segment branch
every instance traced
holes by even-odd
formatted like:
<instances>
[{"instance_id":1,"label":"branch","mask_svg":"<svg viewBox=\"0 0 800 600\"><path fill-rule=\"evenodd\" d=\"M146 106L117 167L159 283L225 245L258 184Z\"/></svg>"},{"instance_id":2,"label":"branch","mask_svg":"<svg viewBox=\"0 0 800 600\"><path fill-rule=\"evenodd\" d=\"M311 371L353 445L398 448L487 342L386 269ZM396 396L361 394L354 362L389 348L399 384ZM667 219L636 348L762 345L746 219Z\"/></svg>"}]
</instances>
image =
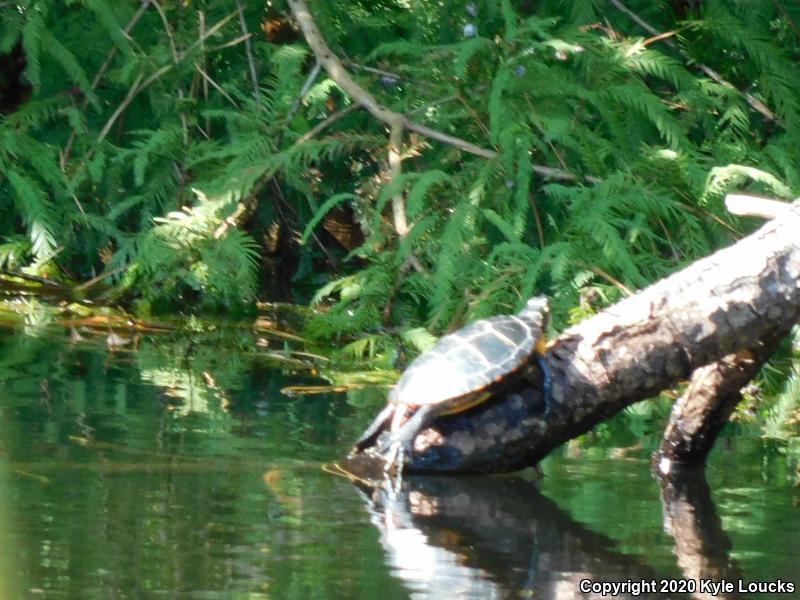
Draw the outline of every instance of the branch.
<instances>
[{"instance_id":1,"label":"branch","mask_svg":"<svg viewBox=\"0 0 800 600\"><path fill-rule=\"evenodd\" d=\"M179 55L172 30L169 22L158 0L148 0L153 4L161 19L170 47L173 58L173 62L177 65L179 61ZM179 115L182 124L183 140L184 145L188 146L189 142L189 135L188 122L185 111L182 110ZM184 98L184 90L179 86L177 91L180 101Z\"/></svg>"},{"instance_id":2,"label":"branch","mask_svg":"<svg viewBox=\"0 0 800 600\"><path fill-rule=\"evenodd\" d=\"M499 155L496 151L483 148L465 140L450 135L417 123L400 115L406 128L431 138L442 142L474 155L489 159L494 159Z\"/></svg>"},{"instance_id":3,"label":"branch","mask_svg":"<svg viewBox=\"0 0 800 600\"><path fill-rule=\"evenodd\" d=\"M90 88L94 91L112 62L118 51L117 46L113 46L108 52L105 60L95 75ZM142 0L139 7L123 30L126 37L143 16L150 4L150 0ZM73 127L66 145L60 157L60 164L62 171L66 168L66 164L70 157L73 145L77 135L77 129ZM84 111L88 103L88 98L84 98L80 108Z\"/></svg>"},{"instance_id":4,"label":"branch","mask_svg":"<svg viewBox=\"0 0 800 600\"><path fill-rule=\"evenodd\" d=\"M209 97L209 88L208 88L210 76L205 75L204 69L207 63L206 58L206 53L205 42L202 42L199 49L201 61L194 61L194 65L199 71L203 77L202 82L203 99L207 104ZM205 28L205 15L202 10L198 10L198 29L199 35L202 39ZM210 139L211 127L211 120L209 116L206 116L205 123L205 128L204 135Z\"/></svg>"},{"instance_id":5,"label":"branch","mask_svg":"<svg viewBox=\"0 0 800 600\"><path fill-rule=\"evenodd\" d=\"M165 13L157 0L149 0L155 7L162 22L170 47L171 53L173 57L173 62L178 63L178 53L171 27Z\"/></svg>"},{"instance_id":6,"label":"branch","mask_svg":"<svg viewBox=\"0 0 800 600\"><path fill-rule=\"evenodd\" d=\"M399 119L391 126L388 152L389 174L389 180L388 184L399 179L402 174L402 153L403 131L403 122ZM394 227L399 239L405 237L410 231L406 217L404 191L399 189L392 199L392 210ZM420 273L426 273L423 265L412 252L407 259L407 263ZM399 282L403 277L398 277Z\"/></svg>"},{"instance_id":7,"label":"branch","mask_svg":"<svg viewBox=\"0 0 800 600\"><path fill-rule=\"evenodd\" d=\"M257 105L260 111L261 106L260 99L260 93L256 68L251 46L251 41L244 15L244 11L240 0L236 0L237 11L242 32L245 37L245 52L247 57L250 74L254 88L254 96Z\"/></svg>"},{"instance_id":8,"label":"branch","mask_svg":"<svg viewBox=\"0 0 800 600\"><path fill-rule=\"evenodd\" d=\"M359 104L353 103L338 111L330 115L296 140L293 144L293 146L298 146L306 142L315 137L334 123L352 112L364 108Z\"/></svg>"},{"instance_id":9,"label":"branch","mask_svg":"<svg viewBox=\"0 0 800 600\"><path fill-rule=\"evenodd\" d=\"M773 219L781 216L791 209L791 205L787 203L760 197L742 194L728 194L725 199L725 205L728 211L733 214L741 216L760 217L766 219Z\"/></svg>"},{"instance_id":10,"label":"branch","mask_svg":"<svg viewBox=\"0 0 800 600\"><path fill-rule=\"evenodd\" d=\"M70 289L65 284L49 279L21 272L8 270L4 269L0 269L0 277L5 277L18 278L23 280L40 284L61 290L65 290Z\"/></svg>"},{"instance_id":11,"label":"branch","mask_svg":"<svg viewBox=\"0 0 800 600\"><path fill-rule=\"evenodd\" d=\"M100 144L108 134L116 121L122 113L133 100L140 90L140 84L143 78L143 73L140 73L135 80L126 96L121 103L113 113L102 129L96 141L96 145ZM162 71L165 67L168 70L172 67L169 65L162 67Z\"/></svg>"},{"instance_id":12,"label":"branch","mask_svg":"<svg viewBox=\"0 0 800 600\"><path fill-rule=\"evenodd\" d=\"M113 125L122 113L137 95L168 72L174 69L176 65L183 61L195 48L203 44L205 40L219 31L228 21L238 14L234 12L225 17L202 35L191 45L186 50L183 54L178 55L177 61L172 64L164 65L142 83L143 73L139 74L134 84L129 91L127 96L117 108L101 131L96 143L99 144L106 137Z\"/></svg>"},{"instance_id":13,"label":"branch","mask_svg":"<svg viewBox=\"0 0 800 600\"><path fill-rule=\"evenodd\" d=\"M674 475L674 466L703 464L721 431L742 398L742 388L752 380L777 349L782 339L791 332L790 323L777 329L753 347L725 357L695 371L685 392L674 405L662 442L654 461L660 475L665 477ZM735 214L749 216L760 216L767 219L777 218L791 210L791 205L773 200L738 194L729 194L725 200L726 208Z\"/></svg>"},{"instance_id":14,"label":"branch","mask_svg":"<svg viewBox=\"0 0 800 600\"><path fill-rule=\"evenodd\" d=\"M299 108L302 101L310 90L314 82L317 78L321 70L321 66L319 62L315 62L315 64L305 81L299 93L293 102L289 110L285 119L287 123L291 121L293 117Z\"/></svg>"},{"instance_id":15,"label":"branch","mask_svg":"<svg viewBox=\"0 0 800 600\"><path fill-rule=\"evenodd\" d=\"M310 47L316 56L318 61L340 88L352 98L354 102L361 104L376 118L391 127L396 120L401 120L405 128L477 156L493 160L499 154L494 150L483 148L465 140L416 123L403 114L395 112L379 103L372 94L357 83L347 71L341 61L324 40L309 10L305 0L288 0L293 14ZM558 169L537 165L533 165L534 171L543 176L557 180L578 181L579 176ZM586 182L599 183L599 179L586 177Z\"/></svg>"},{"instance_id":16,"label":"branch","mask_svg":"<svg viewBox=\"0 0 800 600\"><path fill-rule=\"evenodd\" d=\"M336 83L355 101L363 105L371 114L384 123L389 124L398 119L403 119L401 115L381 105L371 94L352 79L340 60L332 51L324 40L309 10L305 0L288 0L291 10L301 29L307 42L316 56L318 61Z\"/></svg>"},{"instance_id":17,"label":"branch","mask_svg":"<svg viewBox=\"0 0 800 600\"><path fill-rule=\"evenodd\" d=\"M703 63L697 63L698 67L707 75L717 83L726 87L737 91L742 94L753 109L761 114L767 119L783 127L784 126L770 109L759 100L749 93L740 90L714 70ZM610 0L610 3L626 15L643 29L652 35L657 37L666 35L657 30L618 0ZM665 39L664 43L675 50L685 58L690 59L689 55L683 50L671 39Z\"/></svg>"},{"instance_id":18,"label":"branch","mask_svg":"<svg viewBox=\"0 0 800 600\"><path fill-rule=\"evenodd\" d=\"M202 77L206 85L210 84L227 100L238 110L240 108L234 99L217 83L206 72L198 63L194 63L194 67ZM206 95L207 97L207 90Z\"/></svg>"},{"instance_id":19,"label":"branch","mask_svg":"<svg viewBox=\"0 0 800 600\"><path fill-rule=\"evenodd\" d=\"M694 372L687 389L674 405L657 454L656 465L660 474L670 475L675 464L684 465L700 465L704 463L718 436L742 398L742 388L753 379L763 365L774 353L780 342L789 332L791 328L782 328L767 342L759 344L752 349L729 355Z\"/></svg>"},{"instance_id":20,"label":"branch","mask_svg":"<svg viewBox=\"0 0 800 600\"><path fill-rule=\"evenodd\" d=\"M400 117L391 127L388 152L389 174L389 180L386 184L390 184L400 178L402 174L402 155L403 123ZM392 209L394 226L397 233L400 238L404 237L408 234L409 230L405 212L405 204L402 189L399 189L392 199Z\"/></svg>"}]
</instances>

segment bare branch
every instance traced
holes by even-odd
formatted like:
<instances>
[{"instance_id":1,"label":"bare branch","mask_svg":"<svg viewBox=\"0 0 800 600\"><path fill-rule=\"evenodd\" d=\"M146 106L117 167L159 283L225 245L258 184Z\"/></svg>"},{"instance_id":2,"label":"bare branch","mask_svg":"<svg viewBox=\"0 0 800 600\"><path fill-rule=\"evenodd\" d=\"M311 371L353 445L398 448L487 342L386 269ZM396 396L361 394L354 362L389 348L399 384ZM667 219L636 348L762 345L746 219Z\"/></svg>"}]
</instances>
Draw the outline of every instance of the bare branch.
<instances>
[{"instance_id":1,"label":"bare branch","mask_svg":"<svg viewBox=\"0 0 800 600\"><path fill-rule=\"evenodd\" d=\"M127 96L114 112L101 131L97 140L98 144L107 136L114 123L138 94L154 82L173 69L177 64L181 62L197 47L203 44L205 40L216 33L231 19L237 14L234 12L225 17L211 28L202 36L186 49L184 53L178 55L178 59L176 63L163 66L159 69L143 82L141 82L144 74L140 74L131 88Z\"/></svg>"},{"instance_id":2,"label":"bare branch","mask_svg":"<svg viewBox=\"0 0 800 600\"><path fill-rule=\"evenodd\" d=\"M140 83L143 78L143 73L140 73L137 77L126 96L108 120L98 136L96 144L98 144L104 140L118 118L138 93L140 89ZM167 65L168 70L172 68L170 65Z\"/></svg>"},{"instance_id":3,"label":"bare branch","mask_svg":"<svg viewBox=\"0 0 800 600\"><path fill-rule=\"evenodd\" d=\"M202 40L205 30L205 15L202 10L198 10L198 28L199 36ZM206 54L205 42L202 42L200 46L201 62L195 61L194 64L196 68L204 69L206 65L205 52ZM204 78L202 80L203 97L205 102L207 103L209 98L208 79ZM207 138L210 131L211 120L207 115L205 122L206 126L204 133ZM203 75L204 71L202 71L201 76Z\"/></svg>"},{"instance_id":4,"label":"bare branch","mask_svg":"<svg viewBox=\"0 0 800 600\"><path fill-rule=\"evenodd\" d=\"M316 80L321 70L321 64L317 61L305 81L300 91L289 110L286 117L286 122L290 121L299 108L302 101L308 93L311 87Z\"/></svg>"},{"instance_id":5,"label":"bare branch","mask_svg":"<svg viewBox=\"0 0 800 600\"><path fill-rule=\"evenodd\" d=\"M202 77L205 83L209 84L213 87L229 101L235 108L239 109L239 107L235 100L218 84L213 80L199 64L195 63L195 67Z\"/></svg>"},{"instance_id":6,"label":"bare branch","mask_svg":"<svg viewBox=\"0 0 800 600\"><path fill-rule=\"evenodd\" d=\"M761 368L779 348L781 340L789 334L792 328L790 321L766 334L753 347L726 356L710 364L695 370L686 391L673 406L669 422L664 432L661 445L654 458L654 463L661 475L665 476L674 474L673 466L702 464L713 446L719 434L743 396L743 389L757 374ZM784 214L788 212L790 205L785 205Z\"/></svg>"},{"instance_id":7,"label":"bare branch","mask_svg":"<svg viewBox=\"0 0 800 600\"><path fill-rule=\"evenodd\" d=\"M740 194L728 194L725 199L725 205L728 211L735 215L744 216L760 217L766 219L773 219L779 217L792 207L791 205L785 202L749 195Z\"/></svg>"},{"instance_id":8,"label":"bare branch","mask_svg":"<svg viewBox=\"0 0 800 600\"><path fill-rule=\"evenodd\" d=\"M355 101L361 104L374 116L384 123L389 124L403 116L380 104L371 94L352 79L340 60L332 51L324 40L309 10L305 0L289 0L290 7L309 45L320 63L326 70L334 81Z\"/></svg>"},{"instance_id":9,"label":"bare branch","mask_svg":"<svg viewBox=\"0 0 800 600\"><path fill-rule=\"evenodd\" d=\"M759 100L749 93L739 90L731 83L725 79L713 69L702 63L697 63L698 67L707 75L719 84L731 89L738 91L743 95L750 106L769 120L783 127L783 125L772 111ZM655 37L666 35L657 30L618 0L610 0L611 4L624 13L633 21L643 29ZM678 52L685 58L690 58L672 39L664 39L664 43Z\"/></svg>"},{"instance_id":10,"label":"bare branch","mask_svg":"<svg viewBox=\"0 0 800 600\"><path fill-rule=\"evenodd\" d=\"M118 51L117 46L113 46L108 52L105 60L95 75L91 85L91 89L95 90L103 76L111 64ZM150 4L150 0L143 0L139 7L123 30L123 33L127 36L143 16ZM60 154L60 166L62 171L66 168L66 164L69 159L77 134L77 129L73 128L64 150ZM80 107L84 111L88 103L88 98L84 98Z\"/></svg>"},{"instance_id":11,"label":"bare branch","mask_svg":"<svg viewBox=\"0 0 800 600\"><path fill-rule=\"evenodd\" d=\"M326 129L335 122L339 120L358 109L363 109L362 105L356 103L352 103L346 107L330 115L310 130L304 134L293 143L293 146L298 146L310 140Z\"/></svg>"},{"instance_id":12,"label":"bare branch","mask_svg":"<svg viewBox=\"0 0 800 600\"><path fill-rule=\"evenodd\" d=\"M260 93L256 68L251 45L250 37L248 36L245 40L245 50L248 62L250 74L254 88L254 95L259 111L261 106L260 99ZM240 0L236 0L237 10L241 29L244 35L248 35L249 33L245 19L243 7Z\"/></svg>"},{"instance_id":13,"label":"bare branch","mask_svg":"<svg viewBox=\"0 0 800 600\"><path fill-rule=\"evenodd\" d=\"M161 19L166 35L168 39L174 63L177 64L179 61L179 56L171 26L158 0L150 0L158 13ZM189 145L189 132L188 123L185 111L180 111L180 117L182 128L184 145ZM182 87L178 87L178 95L180 100L183 100L184 94Z\"/></svg>"},{"instance_id":14,"label":"bare branch","mask_svg":"<svg viewBox=\"0 0 800 600\"><path fill-rule=\"evenodd\" d=\"M209 52L213 52L234 46L253 37L253 33L246 33L234 39L219 45L209 48Z\"/></svg>"},{"instance_id":15,"label":"bare branch","mask_svg":"<svg viewBox=\"0 0 800 600\"><path fill-rule=\"evenodd\" d=\"M362 87L351 77L338 57L333 52L324 40L309 10L305 0L289 0L290 7L309 45L320 63L330 76L354 101L363 105L374 117L390 126L398 119L402 119L403 126L407 129L437 140L466 152L492 160L499 155L496 151L484 148L460 138L438 131L415 122L400 113L395 112L379 103L372 94ZM579 176L557 169L533 164L533 170L542 176L557 180L575 181L581 179ZM586 176L585 180L591 183L599 183L599 179Z\"/></svg>"},{"instance_id":16,"label":"bare branch","mask_svg":"<svg viewBox=\"0 0 800 600\"><path fill-rule=\"evenodd\" d=\"M390 133L388 153L389 175L389 184L399 179L402 174L402 154L403 124L402 119L397 119L392 125ZM409 230L405 212L405 201L402 189L399 189L392 199L392 209L394 226L397 233L400 238L404 237L408 234Z\"/></svg>"},{"instance_id":17,"label":"bare branch","mask_svg":"<svg viewBox=\"0 0 800 600\"><path fill-rule=\"evenodd\" d=\"M178 53L171 27L167 18L158 0L150 0L158 13L162 22L170 47L174 62L178 63Z\"/></svg>"},{"instance_id":18,"label":"bare branch","mask_svg":"<svg viewBox=\"0 0 800 600\"><path fill-rule=\"evenodd\" d=\"M483 148L465 140L450 135L433 129L404 118L404 125L408 129L457 148L466 152L489 159L494 159L499 155L496 151Z\"/></svg>"}]
</instances>

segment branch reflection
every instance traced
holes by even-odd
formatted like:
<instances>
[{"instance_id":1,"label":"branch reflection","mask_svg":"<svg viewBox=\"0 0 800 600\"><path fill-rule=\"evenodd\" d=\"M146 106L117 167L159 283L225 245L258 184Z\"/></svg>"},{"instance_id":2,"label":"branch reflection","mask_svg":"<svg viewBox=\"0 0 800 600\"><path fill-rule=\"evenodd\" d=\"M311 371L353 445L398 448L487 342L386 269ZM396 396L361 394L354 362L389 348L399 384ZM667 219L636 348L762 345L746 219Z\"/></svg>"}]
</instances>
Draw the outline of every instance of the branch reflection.
<instances>
[{"instance_id":1,"label":"branch reflection","mask_svg":"<svg viewBox=\"0 0 800 600\"><path fill-rule=\"evenodd\" d=\"M705 468L674 470L669 477L660 477L662 499L664 511L664 530L674 538L677 561L685 579L734 582L742 578L740 570L729 554L731 543L723 528L711 498L710 490L705 478ZM714 595L703 591L698 585L698 592L692 597L700 599L722 599L729 600L742 597L740 593L719 591Z\"/></svg>"}]
</instances>

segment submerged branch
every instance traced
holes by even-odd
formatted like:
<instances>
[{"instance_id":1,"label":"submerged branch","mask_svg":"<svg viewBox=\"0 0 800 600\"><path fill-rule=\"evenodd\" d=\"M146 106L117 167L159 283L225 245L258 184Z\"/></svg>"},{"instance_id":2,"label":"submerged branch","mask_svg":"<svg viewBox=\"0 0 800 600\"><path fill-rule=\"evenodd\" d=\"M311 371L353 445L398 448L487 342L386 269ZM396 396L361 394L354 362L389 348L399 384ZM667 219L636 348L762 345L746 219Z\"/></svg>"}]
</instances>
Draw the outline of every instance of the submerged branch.
<instances>
[{"instance_id":1,"label":"submerged branch","mask_svg":"<svg viewBox=\"0 0 800 600\"><path fill-rule=\"evenodd\" d=\"M751 349L729 355L695 371L685 392L674 405L661 445L657 453L656 465L660 475L670 475L674 465L698 465L704 463L718 436L742 398L742 388L753 379L760 369L776 350L780 342L790 331L790 327L777 329L775 334Z\"/></svg>"}]
</instances>

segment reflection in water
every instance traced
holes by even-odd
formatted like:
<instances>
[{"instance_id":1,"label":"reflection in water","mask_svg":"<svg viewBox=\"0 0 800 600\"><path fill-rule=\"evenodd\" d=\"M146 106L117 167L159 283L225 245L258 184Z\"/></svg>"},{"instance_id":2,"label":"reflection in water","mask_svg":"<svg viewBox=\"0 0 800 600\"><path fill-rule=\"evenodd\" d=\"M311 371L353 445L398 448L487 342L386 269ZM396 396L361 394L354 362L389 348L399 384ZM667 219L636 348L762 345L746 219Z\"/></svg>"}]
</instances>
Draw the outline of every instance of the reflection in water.
<instances>
[{"instance_id":1,"label":"reflection in water","mask_svg":"<svg viewBox=\"0 0 800 600\"><path fill-rule=\"evenodd\" d=\"M365 491L373 522L381 531L381 539L395 574L420 598L443 598L531 597L560 599L579 598L601 598L600 594L580 593L580 581L588 579L594 581L658 580L663 578L638 558L618 552L612 539L590 531L574 521L553 502L541 494L532 482L516 478L408 477L399 491L386 484ZM616 598L665 598L661 593L635 595L623 593ZM686 597L672 593L671 598Z\"/></svg>"},{"instance_id":2,"label":"reflection in water","mask_svg":"<svg viewBox=\"0 0 800 600\"><path fill-rule=\"evenodd\" d=\"M384 600L405 598L404 590L388 576L360 502L349 493L349 485L320 471L321 461L342 451L338 435L349 439L357 433L332 422L328 414L341 399L321 396L297 401L279 394L286 383L301 383L305 379L274 369L262 369L252 356L213 344L190 346L190 340L141 340L138 352L110 350L104 345L70 345L66 336L31 337L0 330L0 600L34 597L80 599L143 598L374 598L380 589Z\"/></svg>"},{"instance_id":3,"label":"reflection in water","mask_svg":"<svg viewBox=\"0 0 800 600\"><path fill-rule=\"evenodd\" d=\"M730 556L731 542L723 530L721 521L716 512L705 477L705 469L695 468L676 471L669 477L660 478L664 512L664 530L674 538L676 557L684 578L698 582L702 580L736 582L743 576ZM728 600L742 597L735 591L731 593L719 592L712 594L698 586L698 590L692 597L707 600L714 598Z\"/></svg>"},{"instance_id":4,"label":"reflection in water","mask_svg":"<svg viewBox=\"0 0 800 600\"><path fill-rule=\"evenodd\" d=\"M16 532L13 531L14 525L9 504L10 499L7 493L11 486L10 480L14 476L8 463L6 453L0 450L0 598L7 599L18 598L22 596L17 585L16 568L16 556L8 550L14 548L14 541Z\"/></svg>"},{"instance_id":5,"label":"reflection in water","mask_svg":"<svg viewBox=\"0 0 800 600\"><path fill-rule=\"evenodd\" d=\"M296 364L269 362L253 351L254 341L237 331L232 340L184 335L172 340L141 335L134 343L110 351L103 339L70 344L68 331L35 331L39 338L0 328L0 600L35 597L92 600L123 598L373 599L502 597L577 598L580 579L633 580L681 576L681 572L735 573L724 569L704 571L683 558L677 566L672 550L699 547L707 556L720 551L725 564L727 541L681 525L704 515L670 509L674 540L663 534L658 489L644 461L612 460L588 449L578 461L560 455L547 460L541 494L530 481L505 477L412 478L400 494L369 490L368 512L348 481L328 475L319 467L342 456L383 399L360 394L289 397L281 389L315 382ZM720 518L737 552L738 565L751 581L793 577L800 539L788 524L800 522L800 493L788 483L785 455L739 439L730 449L719 448L711 479Z\"/></svg>"}]
</instances>

